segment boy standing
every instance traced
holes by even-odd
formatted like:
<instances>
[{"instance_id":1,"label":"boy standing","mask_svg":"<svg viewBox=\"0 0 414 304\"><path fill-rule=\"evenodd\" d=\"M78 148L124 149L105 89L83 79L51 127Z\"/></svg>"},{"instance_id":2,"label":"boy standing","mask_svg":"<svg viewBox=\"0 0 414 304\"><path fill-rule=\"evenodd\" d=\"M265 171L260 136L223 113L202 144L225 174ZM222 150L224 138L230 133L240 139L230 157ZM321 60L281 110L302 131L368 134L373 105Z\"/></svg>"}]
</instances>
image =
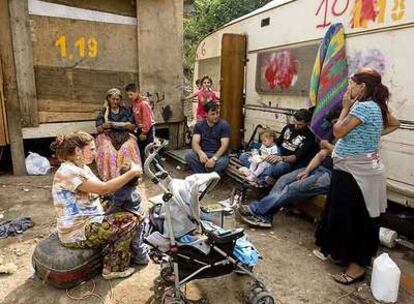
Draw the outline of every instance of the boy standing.
<instances>
[{"instance_id":1,"label":"boy standing","mask_svg":"<svg viewBox=\"0 0 414 304\"><path fill-rule=\"evenodd\" d=\"M154 129L154 115L148 99L148 98L140 95L137 88L136 84L132 83L126 86L125 90L129 99L131 102L132 111L134 116L135 123L137 127L138 144L142 160L143 162L145 158L144 150L146 146L154 141L155 130Z\"/></svg>"}]
</instances>

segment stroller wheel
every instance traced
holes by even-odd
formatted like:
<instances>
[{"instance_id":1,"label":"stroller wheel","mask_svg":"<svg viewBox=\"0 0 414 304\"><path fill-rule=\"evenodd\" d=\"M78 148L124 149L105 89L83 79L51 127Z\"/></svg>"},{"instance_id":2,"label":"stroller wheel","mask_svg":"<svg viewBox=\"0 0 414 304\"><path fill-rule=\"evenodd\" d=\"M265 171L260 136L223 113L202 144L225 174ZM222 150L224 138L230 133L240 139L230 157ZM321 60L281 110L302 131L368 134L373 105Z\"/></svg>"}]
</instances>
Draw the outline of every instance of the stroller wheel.
<instances>
[{"instance_id":1,"label":"stroller wheel","mask_svg":"<svg viewBox=\"0 0 414 304\"><path fill-rule=\"evenodd\" d=\"M275 302L275 301L273 297L270 293L266 291L262 291L253 296L252 300L251 300L250 304L274 304Z\"/></svg>"},{"instance_id":2,"label":"stroller wheel","mask_svg":"<svg viewBox=\"0 0 414 304\"><path fill-rule=\"evenodd\" d=\"M175 279L174 274L174 272L172 266L169 264L164 264L161 269L160 273L160 277L166 282L171 283L173 283Z\"/></svg>"},{"instance_id":3,"label":"stroller wheel","mask_svg":"<svg viewBox=\"0 0 414 304\"><path fill-rule=\"evenodd\" d=\"M182 300L173 298L167 298L169 297L165 298L163 302L161 303L164 304L184 304L186 303Z\"/></svg>"},{"instance_id":4,"label":"stroller wheel","mask_svg":"<svg viewBox=\"0 0 414 304\"><path fill-rule=\"evenodd\" d=\"M248 289L246 292L246 303L250 303L251 304L256 303L255 300L259 294L267 293L267 291L265 286L262 282L258 281L255 281Z\"/></svg>"},{"instance_id":5,"label":"stroller wheel","mask_svg":"<svg viewBox=\"0 0 414 304\"><path fill-rule=\"evenodd\" d=\"M161 304L183 304L187 303L182 299L181 292L178 296L178 297L173 295L171 292L171 290L166 290L168 291L165 291L162 297Z\"/></svg>"}]
</instances>

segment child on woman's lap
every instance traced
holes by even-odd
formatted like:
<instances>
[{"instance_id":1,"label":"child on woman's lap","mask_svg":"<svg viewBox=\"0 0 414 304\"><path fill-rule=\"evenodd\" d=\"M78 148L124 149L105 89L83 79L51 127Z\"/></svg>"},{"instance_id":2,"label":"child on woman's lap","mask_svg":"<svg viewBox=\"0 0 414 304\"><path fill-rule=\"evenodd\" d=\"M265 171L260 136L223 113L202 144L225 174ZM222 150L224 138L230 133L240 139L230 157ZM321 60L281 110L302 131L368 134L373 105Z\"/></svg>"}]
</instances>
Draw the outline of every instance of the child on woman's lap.
<instances>
[{"instance_id":1,"label":"child on woman's lap","mask_svg":"<svg viewBox=\"0 0 414 304\"><path fill-rule=\"evenodd\" d=\"M137 189L139 178L137 177L128 182L125 186L113 193L111 207L109 208L108 213L112 213L122 211L127 211L133 213L139 219L140 223L137 228L137 232L134 238L131 243L131 247L134 253L136 254L133 260L133 263L139 265L146 265L149 263L149 259L143 239L142 232L143 234L143 224L145 217L145 211L141 203L141 197ZM122 167L120 171L121 174L128 171L130 167Z\"/></svg>"},{"instance_id":2,"label":"child on woman's lap","mask_svg":"<svg viewBox=\"0 0 414 304\"><path fill-rule=\"evenodd\" d=\"M245 179L250 182L255 182L265 169L271 165L271 164L266 161L266 157L273 155L280 155L280 151L279 147L275 143L276 136L273 130L265 130L260 133L260 140L262 144L259 150L253 150L249 158L250 164L249 168L245 167L242 167L238 170L245 175Z\"/></svg>"}]
</instances>

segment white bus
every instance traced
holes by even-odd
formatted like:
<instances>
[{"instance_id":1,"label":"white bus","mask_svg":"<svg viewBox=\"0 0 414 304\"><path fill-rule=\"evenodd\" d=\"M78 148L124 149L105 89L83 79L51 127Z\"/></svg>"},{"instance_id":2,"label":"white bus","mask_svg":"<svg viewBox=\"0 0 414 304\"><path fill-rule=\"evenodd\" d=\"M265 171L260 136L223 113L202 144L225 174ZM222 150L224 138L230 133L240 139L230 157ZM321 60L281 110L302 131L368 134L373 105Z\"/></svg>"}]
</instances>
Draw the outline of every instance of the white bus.
<instances>
[{"instance_id":1,"label":"white bus","mask_svg":"<svg viewBox=\"0 0 414 304\"><path fill-rule=\"evenodd\" d=\"M342 23L345 29L347 56L350 75L360 66L372 66L382 73L384 83L390 88L391 94L390 108L401 122L401 128L390 135L383 137L381 154L387 169L388 195L390 200L414 208L414 100L414 63L411 57L414 53L414 0L274 0L256 11L232 21L204 38L198 46L194 71L195 79L207 75L211 76L215 86L220 88L225 107L225 91L242 91L242 100L238 106L244 111L232 112L232 117L240 115L245 139L249 138L257 124L267 125L280 130L289 120L294 109L309 107L308 95L311 71L319 44L330 25L336 23ZM284 58L281 62L282 68L288 69L276 85L262 75L270 59L285 51L291 53L299 63L289 72L289 59ZM246 56L243 62L241 86L237 81L237 61L227 62L234 56ZM234 75L234 79L228 79L229 75Z\"/></svg>"}]
</instances>

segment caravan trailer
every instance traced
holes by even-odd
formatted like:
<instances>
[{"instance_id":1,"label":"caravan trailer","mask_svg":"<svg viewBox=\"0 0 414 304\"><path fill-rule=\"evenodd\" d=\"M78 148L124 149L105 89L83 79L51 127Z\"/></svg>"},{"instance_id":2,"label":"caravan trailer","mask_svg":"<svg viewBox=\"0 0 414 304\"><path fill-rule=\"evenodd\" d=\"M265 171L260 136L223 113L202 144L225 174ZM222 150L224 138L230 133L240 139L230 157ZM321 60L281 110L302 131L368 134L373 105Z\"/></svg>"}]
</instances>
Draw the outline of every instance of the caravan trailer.
<instances>
[{"instance_id":1,"label":"caravan trailer","mask_svg":"<svg viewBox=\"0 0 414 304\"><path fill-rule=\"evenodd\" d=\"M382 138L381 152L387 171L388 196L390 200L414 208L414 97L414 63L411 59L414 49L414 1L398 0L274 0L261 8L230 22L204 38L198 46L194 71L195 79L209 74L216 86L220 85L223 113L224 118L231 120L232 130L235 135L236 146L240 144L236 138L248 139L257 124L270 126L279 130L289 121L294 110L309 106L309 89L311 73L320 41L331 24L342 23L345 29L347 58L350 75L362 66L371 66L380 71L384 82L391 90L390 109L401 122L401 127L395 132ZM265 76L266 67L274 59L285 72L276 85ZM284 54L278 62L277 58L280 54Z\"/></svg>"}]
</instances>

